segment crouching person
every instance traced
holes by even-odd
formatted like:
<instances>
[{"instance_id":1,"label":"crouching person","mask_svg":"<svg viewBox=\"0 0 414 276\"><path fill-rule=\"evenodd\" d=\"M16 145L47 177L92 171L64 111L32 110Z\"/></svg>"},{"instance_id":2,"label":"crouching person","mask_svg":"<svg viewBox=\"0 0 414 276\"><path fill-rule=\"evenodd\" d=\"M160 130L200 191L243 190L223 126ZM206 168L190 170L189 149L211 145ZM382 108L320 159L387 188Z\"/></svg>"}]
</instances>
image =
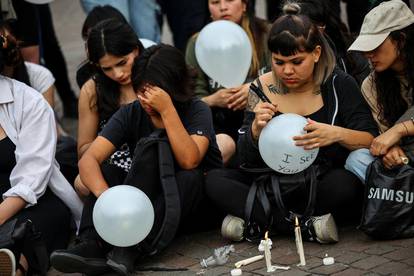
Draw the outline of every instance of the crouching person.
<instances>
[{"instance_id":1,"label":"crouching person","mask_svg":"<svg viewBox=\"0 0 414 276\"><path fill-rule=\"evenodd\" d=\"M111 246L98 237L92 221L92 212L96 199L110 187L123 183L136 186L148 195L154 207L155 219L151 232L143 242L154 238L162 225L164 210L165 212L164 196L160 185L149 185L135 179L148 173L145 167L133 166L139 156L133 156L133 164L126 179L116 179L112 176L105 174L105 161L121 145L127 143L133 153L140 139L147 137L157 129L164 129L170 146L175 165L175 176L181 208L180 218L181 222L197 209L203 196L203 177L206 170L223 166L221 156L215 139L210 110L206 104L193 98L189 75L184 58L180 51L171 46L162 45L151 47L136 59L132 71L132 84L139 100L121 108L110 120L79 162L80 176L83 182L92 193L86 201L82 216L80 232L80 242L70 249L55 251L51 257L51 263L57 270L68 273L77 272L89 274L99 274L111 269L124 276L133 271L134 263L140 254L140 245L123 248Z\"/></svg>"}]
</instances>

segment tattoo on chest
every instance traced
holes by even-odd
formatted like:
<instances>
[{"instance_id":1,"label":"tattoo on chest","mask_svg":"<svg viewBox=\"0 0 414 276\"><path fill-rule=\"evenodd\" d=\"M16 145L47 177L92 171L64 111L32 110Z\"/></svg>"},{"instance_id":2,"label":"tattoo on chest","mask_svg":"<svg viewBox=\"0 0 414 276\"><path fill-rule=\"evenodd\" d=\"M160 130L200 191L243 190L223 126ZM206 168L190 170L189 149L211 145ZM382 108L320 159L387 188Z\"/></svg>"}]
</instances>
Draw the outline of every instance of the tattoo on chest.
<instances>
[{"instance_id":1,"label":"tattoo on chest","mask_svg":"<svg viewBox=\"0 0 414 276\"><path fill-rule=\"evenodd\" d=\"M259 98L255 93L249 92L248 99L248 101L246 109L248 111L252 111L252 113L255 107L259 102L260 99Z\"/></svg>"}]
</instances>

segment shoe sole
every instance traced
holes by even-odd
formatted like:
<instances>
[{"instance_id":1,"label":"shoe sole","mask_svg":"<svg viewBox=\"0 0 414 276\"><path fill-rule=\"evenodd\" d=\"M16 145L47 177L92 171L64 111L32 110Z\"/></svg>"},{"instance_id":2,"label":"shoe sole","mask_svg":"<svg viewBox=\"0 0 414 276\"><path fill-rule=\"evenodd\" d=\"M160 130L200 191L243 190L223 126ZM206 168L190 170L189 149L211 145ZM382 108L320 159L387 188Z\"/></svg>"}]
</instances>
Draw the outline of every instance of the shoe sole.
<instances>
[{"instance_id":1,"label":"shoe sole","mask_svg":"<svg viewBox=\"0 0 414 276\"><path fill-rule=\"evenodd\" d=\"M319 235L317 234L318 241L321 243L334 243L339 241L339 238L336 224L334 219L332 215L331 214L327 214L327 215L322 216L319 223L325 227L320 227L320 231Z\"/></svg>"},{"instance_id":2,"label":"shoe sole","mask_svg":"<svg viewBox=\"0 0 414 276\"><path fill-rule=\"evenodd\" d=\"M51 265L57 270L61 272L68 273L83 273L89 275L99 275L106 272L110 271L110 267L106 264L106 260L104 259L89 258L85 258L72 254L60 252L52 252L50 259Z\"/></svg>"},{"instance_id":3,"label":"shoe sole","mask_svg":"<svg viewBox=\"0 0 414 276\"><path fill-rule=\"evenodd\" d=\"M16 264L14 254L8 249L0 249L0 276L15 276Z\"/></svg>"}]
</instances>

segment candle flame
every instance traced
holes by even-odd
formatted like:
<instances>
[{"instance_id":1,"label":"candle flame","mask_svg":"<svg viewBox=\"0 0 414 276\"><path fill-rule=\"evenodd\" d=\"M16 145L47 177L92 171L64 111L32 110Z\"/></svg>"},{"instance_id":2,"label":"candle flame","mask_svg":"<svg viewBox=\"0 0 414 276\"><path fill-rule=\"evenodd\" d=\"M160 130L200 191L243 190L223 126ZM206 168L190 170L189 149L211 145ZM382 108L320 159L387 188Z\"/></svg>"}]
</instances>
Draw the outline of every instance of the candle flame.
<instances>
[{"instance_id":1,"label":"candle flame","mask_svg":"<svg viewBox=\"0 0 414 276\"><path fill-rule=\"evenodd\" d=\"M295 220L295 227L298 227L299 225L298 219L296 215Z\"/></svg>"},{"instance_id":2,"label":"candle flame","mask_svg":"<svg viewBox=\"0 0 414 276\"><path fill-rule=\"evenodd\" d=\"M268 231L266 231L265 234L265 240L268 240Z\"/></svg>"}]
</instances>

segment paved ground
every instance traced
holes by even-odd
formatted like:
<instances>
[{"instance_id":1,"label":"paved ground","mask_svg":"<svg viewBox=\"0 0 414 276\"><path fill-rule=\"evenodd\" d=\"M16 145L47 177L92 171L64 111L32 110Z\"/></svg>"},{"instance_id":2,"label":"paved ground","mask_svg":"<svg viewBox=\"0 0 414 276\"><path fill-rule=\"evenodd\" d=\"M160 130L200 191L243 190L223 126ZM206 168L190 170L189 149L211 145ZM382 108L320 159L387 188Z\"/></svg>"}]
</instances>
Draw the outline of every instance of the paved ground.
<instances>
[{"instance_id":1,"label":"paved ground","mask_svg":"<svg viewBox=\"0 0 414 276\"><path fill-rule=\"evenodd\" d=\"M414 275L414 239L399 240L382 242L373 241L353 227L340 229L340 242L334 245L321 245L314 243L305 243L304 247L307 261L307 265L300 269L296 267L298 260L293 237L273 237L274 248L272 252L272 262L282 265L290 265L291 269L283 272L277 271L279 275L323 275L327 274L338 275ZM137 275L224 275L229 275L235 262L258 254L257 245L245 242L234 244L236 252L232 253L227 264L202 270L199 263L202 258L206 258L212 254L214 248L229 244L220 237L219 230L203 233L179 237L167 251L146 261L144 265L154 267L183 268L188 270L177 272L137 272ZM57 0L51 4L56 30L67 62L73 89L78 91L74 76L77 66L84 58L83 44L80 37L81 26L85 17L82 12L78 1L70 0ZM267 275L264 260L243 268L243 275ZM76 121L70 120L64 120L64 125L71 134L76 135ZM326 254L335 258L335 264L330 266L322 266L322 259ZM257 0L259 14L263 14L264 0ZM163 35L163 42L171 43L171 37L167 30ZM57 276L63 274L51 270L49 275Z\"/></svg>"}]
</instances>

